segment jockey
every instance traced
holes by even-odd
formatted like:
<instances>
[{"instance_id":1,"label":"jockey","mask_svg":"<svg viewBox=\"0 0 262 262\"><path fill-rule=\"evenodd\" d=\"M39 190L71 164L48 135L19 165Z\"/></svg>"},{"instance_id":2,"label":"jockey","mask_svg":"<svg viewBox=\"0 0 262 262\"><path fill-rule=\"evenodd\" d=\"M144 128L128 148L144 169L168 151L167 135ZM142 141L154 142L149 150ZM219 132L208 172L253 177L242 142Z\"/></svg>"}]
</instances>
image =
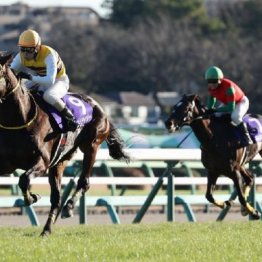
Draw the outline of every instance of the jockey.
<instances>
[{"instance_id":1,"label":"jockey","mask_svg":"<svg viewBox=\"0 0 262 262\"><path fill-rule=\"evenodd\" d=\"M33 30L29 29L21 33L19 38L18 45L20 48L20 52L15 57L10 66L21 78L24 78L29 80L26 86L29 88L38 85L38 90L43 91L43 99L59 111L64 119L67 121L68 130L73 131L77 128L78 124L77 124L71 111L66 106L61 98L66 95L66 94L69 89L69 81L64 64L57 52L49 46L43 45L41 43L41 39L38 33Z\"/></svg>"},{"instance_id":2,"label":"jockey","mask_svg":"<svg viewBox=\"0 0 262 262\"><path fill-rule=\"evenodd\" d=\"M243 117L249 109L249 100L239 86L232 81L224 77L222 70L215 66L213 66L208 68L205 74L205 78L208 84L209 99L208 100L208 112L217 112L220 114L230 113L232 122L237 126L244 136L245 144L251 144L253 143L248 131L246 125L243 121ZM217 100L222 104L214 110L215 104Z\"/></svg>"}]
</instances>

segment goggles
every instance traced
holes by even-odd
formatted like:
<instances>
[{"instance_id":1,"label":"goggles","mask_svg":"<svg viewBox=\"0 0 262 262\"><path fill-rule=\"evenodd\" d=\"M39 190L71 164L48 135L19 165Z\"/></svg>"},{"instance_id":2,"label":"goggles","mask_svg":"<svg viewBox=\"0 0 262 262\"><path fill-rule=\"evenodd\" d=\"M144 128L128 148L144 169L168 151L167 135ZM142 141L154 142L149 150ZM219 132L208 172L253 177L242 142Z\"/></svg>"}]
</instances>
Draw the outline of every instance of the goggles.
<instances>
[{"instance_id":1,"label":"goggles","mask_svg":"<svg viewBox=\"0 0 262 262\"><path fill-rule=\"evenodd\" d=\"M24 53L31 53L31 54L35 52L35 48L33 47L20 47L20 51Z\"/></svg>"},{"instance_id":2,"label":"goggles","mask_svg":"<svg viewBox=\"0 0 262 262\"><path fill-rule=\"evenodd\" d=\"M217 79L209 79L208 78L207 83L214 84L218 84L219 82L219 80Z\"/></svg>"}]
</instances>

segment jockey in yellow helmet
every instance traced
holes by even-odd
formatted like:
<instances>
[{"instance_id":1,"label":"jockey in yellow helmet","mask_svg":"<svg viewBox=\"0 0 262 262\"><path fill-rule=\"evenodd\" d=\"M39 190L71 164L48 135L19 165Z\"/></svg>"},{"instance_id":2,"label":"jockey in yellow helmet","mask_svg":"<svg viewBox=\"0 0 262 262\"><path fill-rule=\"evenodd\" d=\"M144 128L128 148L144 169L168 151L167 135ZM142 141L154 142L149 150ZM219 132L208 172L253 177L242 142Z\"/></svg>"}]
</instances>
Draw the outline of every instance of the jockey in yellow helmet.
<instances>
[{"instance_id":1,"label":"jockey in yellow helmet","mask_svg":"<svg viewBox=\"0 0 262 262\"><path fill-rule=\"evenodd\" d=\"M33 30L29 29L21 33L18 42L18 44L20 51L15 57L10 66L21 78L24 78L29 80L26 85L29 88L38 84L38 90L43 91L43 99L59 111L63 117L67 120L68 128L69 130L73 131L77 128L77 124L72 113L61 99L66 94L69 89L69 81L64 64L57 52L49 46L43 45L41 43L41 39L38 33Z\"/></svg>"}]
</instances>

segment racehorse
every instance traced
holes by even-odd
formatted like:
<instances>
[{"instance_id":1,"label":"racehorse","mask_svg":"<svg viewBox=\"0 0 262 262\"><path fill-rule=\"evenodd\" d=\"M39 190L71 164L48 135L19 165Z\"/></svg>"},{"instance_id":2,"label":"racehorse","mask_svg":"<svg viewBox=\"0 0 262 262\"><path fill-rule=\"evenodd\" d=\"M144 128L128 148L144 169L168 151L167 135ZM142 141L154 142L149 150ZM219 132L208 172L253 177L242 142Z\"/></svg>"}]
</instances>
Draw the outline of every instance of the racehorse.
<instances>
[{"instance_id":1,"label":"racehorse","mask_svg":"<svg viewBox=\"0 0 262 262\"><path fill-rule=\"evenodd\" d=\"M201 145L201 160L204 166L207 170L207 182L206 197L208 201L221 208L232 205L232 201L218 201L214 199L213 194L217 179L221 174L232 179L241 205L241 211L242 215L250 214L253 219L260 219L260 213L246 201L254 181L253 176L245 167L245 164L254 158L258 152L262 157L262 148L261 135L259 139L255 140L256 137L252 136L254 143L251 145L245 146L239 143L239 137L235 138L238 134L237 128L233 126L227 116L220 118L213 115L207 114L207 108L201 104L200 97L196 95L184 95L180 101L174 106L170 115L165 122L165 126L169 132L174 132L185 125L190 126L199 141ZM256 115L251 115L243 119L249 119L250 123L258 123L257 129L253 128L253 131L261 131L262 116Z\"/></svg>"},{"instance_id":2,"label":"racehorse","mask_svg":"<svg viewBox=\"0 0 262 262\"><path fill-rule=\"evenodd\" d=\"M62 174L68 162L73 156L74 152L79 148L83 153L83 158L82 171L77 183L76 188L71 197L67 202L62 211L63 217L71 217L73 209L81 194L83 194L89 189L89 179L96 157L97 151L103 141L106 141L109 151L109 155L113 158L119 160L129 161L129 157L123 149L124 143L115 127L108 119L100 105L90 97L85 97L77 96L73 98L74 102L83 105L84 102L89 105L92 113L90 121L78 128L73 132L66 132L62 133L58 126L47 111L43 103L36 102L40 100L21 84L21 81L8 66L9 61L12 59L11 54L2 54L0 57L0 166L0 175L13 173L18 168L26 171L20 176L18 184L22 191L25 205L30 205L38 201L40 195L30 192L30 179L36 177L46 174L48 171L49 182L51 190L50 198L51 206L48 218L41 234L43 236L50 234L52 229L52 225L61 209L60 206L61 201L60 196Z\"/></svg>"}]
</instances>

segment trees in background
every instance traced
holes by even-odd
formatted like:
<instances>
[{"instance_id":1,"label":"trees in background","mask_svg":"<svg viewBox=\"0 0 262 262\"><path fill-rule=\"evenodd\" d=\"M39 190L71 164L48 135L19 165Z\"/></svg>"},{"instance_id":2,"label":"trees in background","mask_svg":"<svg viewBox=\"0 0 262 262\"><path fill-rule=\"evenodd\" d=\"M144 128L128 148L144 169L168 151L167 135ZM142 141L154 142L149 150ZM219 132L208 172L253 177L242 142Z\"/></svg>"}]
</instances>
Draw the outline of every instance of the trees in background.
<instances>
[{"instance_id":1,"label":"trees in background","mask_svg":"<svg viewBox=\"0 0 262 262\"><path fill-rule=\"evenodd\" d=\"M262 32L262 4L257 1L207 1L208 10L203 4L203 0L124 0L105 0L104 5L112 8L111 17L101 23L99 27L75 27L69 23L61 21L52 25L50 44L59 50L67 67L72 83L80 86L88 92L129 91L136 91L145 93L161 91L176 91L182 93L197 93L201 95L206 95L206 84L203 78L206 68L212 65L220 66L226 75L237 82L244 89L251 100L251 110L258 112L262 110L262 104L257 102L262 95L259 87L262 56L261 42Z\"/></svg>"}]
</instances>

